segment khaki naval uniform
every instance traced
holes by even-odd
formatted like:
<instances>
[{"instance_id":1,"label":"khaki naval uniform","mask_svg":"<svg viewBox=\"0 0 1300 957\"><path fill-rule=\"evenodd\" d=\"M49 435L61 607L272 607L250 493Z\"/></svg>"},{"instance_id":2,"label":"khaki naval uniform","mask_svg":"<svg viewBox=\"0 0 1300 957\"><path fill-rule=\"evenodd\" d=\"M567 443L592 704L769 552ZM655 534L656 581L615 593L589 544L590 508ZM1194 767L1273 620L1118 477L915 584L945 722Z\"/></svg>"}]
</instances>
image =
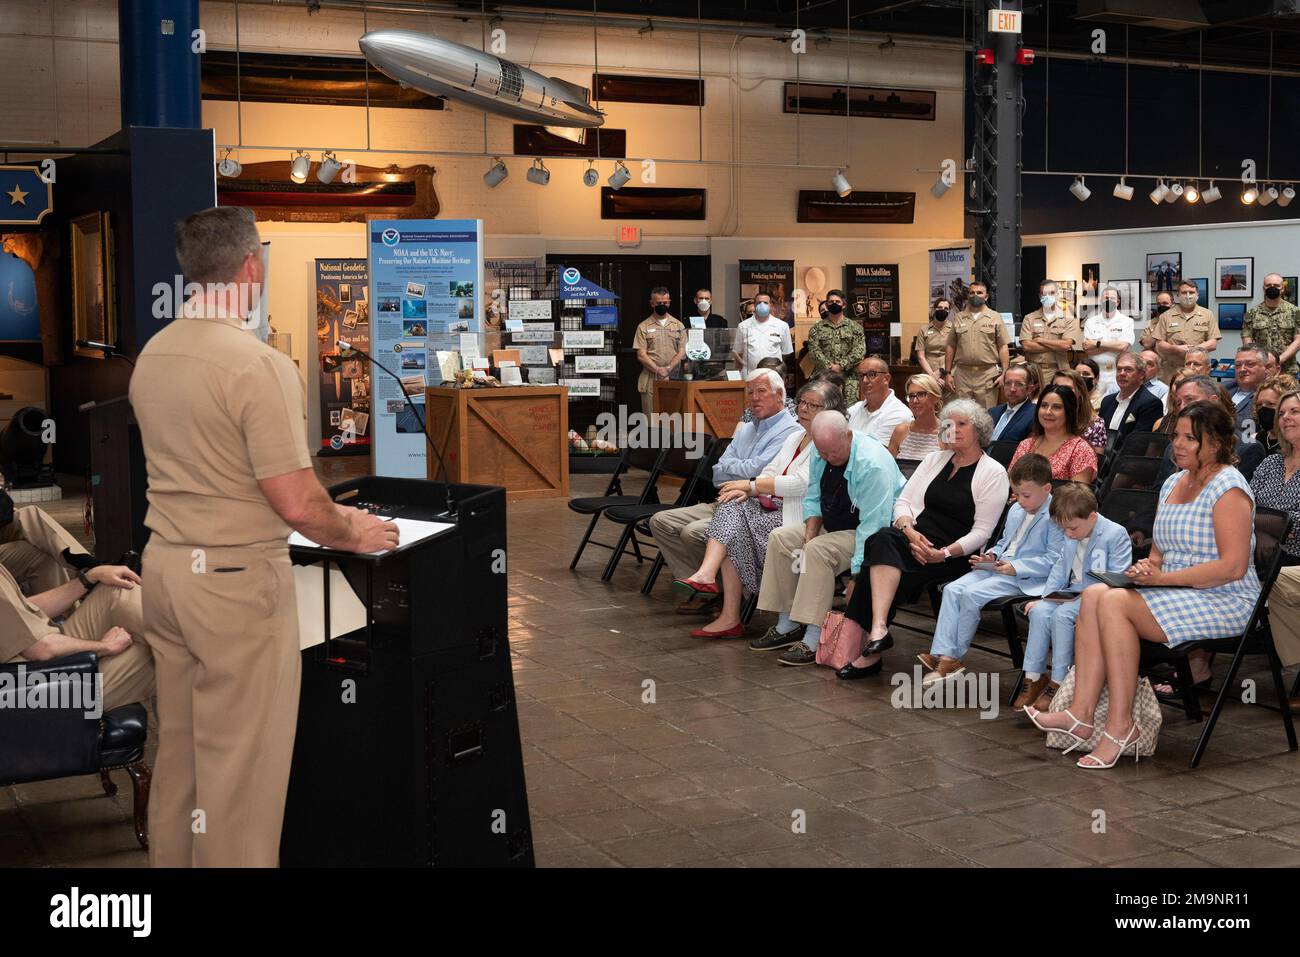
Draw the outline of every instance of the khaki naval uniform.
<instances>
[{"instance_id":1,"label":"khaki naval uniform","mask_svg":"<svg viewBox=\"0 0 1300 957\"><path fill-rule=\"evenodd\" d=\"M945 367L948 335L946 322L937 326L932 323L928 323L917 334L914 344L914 350L918 355L924 355L930 366L934 371L934 377L938 379L939 371ZM946 397L949 391L946 384L941 384L941 388Z\"/></svg>"},{"instance_id":2,"label":"khaki naval uniform","mask_svg":"<svg viewBox=\"0 0 1300 957\"><path fill-rule=\"evenodd\" d=\"M1242 333L1243 341L1249 339L1255 345L1281 355L1291 343L1300 329L1300 309L1284 299L1280 299L1278 306L1270 308L1265 301L1255 305L1246 311L1243 322ZM1280 371L1294 376L1297 371L1297 361L1293 356Z\"/></svg>"},{"instance_id":3,"label":"khaki naval uniform","mask_svg":"<svg viewBox=\"0 0 1300 957\"><path fill-rule=\"evenodd\" d=\"M1177 306L1163 312L1148 327L1139 341L1144 348L1155 349L1156 341L1165 341L1179 345L1200 345L1210 340L1219 340L1222 336L1216 318L1207 308L1198 305L1190 314L1185 313ZM1161 354L1160 378L1168 383L1174 374L1185 365L1183 356L1168 356Z\"/></svg>"},{"instance_id":4,"label":"khaki naval uniform","mask_svg":"<svg viewBox=\"0 0 1300 957\"><path fill-rule=\"evenodd\" d=\"M1020 331L1021 343L1038 339L1069 339L1072 343L1072 348L1078 348L1083 338L1078 321L1066 308L1058 315L1050 318L1041 309L1024 316ZM1055 373L1072 369L1068 351L1053 351L1044 352L1024 352L1024 358L1039 369L1041 382L1047 384Z\"/></svg>"},{"instance_id":5,"label":"khaki naval uniform","mask_svg":"<svg viewBox=\"0 0 1300 957\"><path fill-rule=\"evenodd\" d=\"M141 431L149 481L147 524L153 533L143 556L145 634L157 661L160 741L150 806L151 862L154 866L276 866L297 717L300 665L296 600L287 543L290 528L265 500L256 481L311 467L305 440L303 386L291 361L228 318L179 318L155 335L141 352L130 385L130 397ZM194 834L195 811L202 811L204 827Z\"/></svg>"},{"instance_id":6,"label":"khaki naval uniform","mask_svg":"<svg viewBox=\"0 0 1300 957\"><path fill-rule=\"evenodd\" d=\"M644 350L648 358L657 365L666 367L670 365L684 347L687 336L686 327L676 318L668 315L661 324L659 317L652 315L637 326L634 338L634 350ZM642 366L637 387L642 399L643 412L648 415L654 412L656 375Z\"/></svg>"},{"instance_id":7,"label":"khaki naval uniform","mask_svg":"<svg viewBox=\"0 0 1300 957\"><path fill-rule=\"evenodd\" d=\"M31 595L50 590L71 580L75 573L63 562L62 553L66 548L75 554L88 554L72 535L46 512L35 506L19 506L14 509L14 521L0 529L0 564L9 572L26 594Z\"/></svg>"},{"instance_id":8,"label":"khaki naval uniform","mask_svg":"<svg viewBox=\"0 0 1300 957\"><path fill-rule=\"evenodd\" d=\"M1006 327L1000 315L984 306L978 313L971 313L965 310L950 320L946 345L954 348L954 388L957 396L972 398L987 410L999 402L998 388L993 384L1001 372L1001 348L1010 343Z\"/></svg>"}]
</instances>

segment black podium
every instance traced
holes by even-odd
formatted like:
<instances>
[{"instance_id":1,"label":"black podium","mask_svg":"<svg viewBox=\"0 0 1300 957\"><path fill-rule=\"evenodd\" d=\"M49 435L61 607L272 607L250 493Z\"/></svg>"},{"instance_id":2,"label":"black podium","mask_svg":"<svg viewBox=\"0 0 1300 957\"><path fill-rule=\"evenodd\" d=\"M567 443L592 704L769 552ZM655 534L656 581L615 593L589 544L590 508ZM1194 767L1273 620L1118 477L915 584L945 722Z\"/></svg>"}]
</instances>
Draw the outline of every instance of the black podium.
<instances>
[{"instance_id":1,"label":"black podium","mask_svg":"<svg viewBox=\"0 0 1300 957\"><path fill-rule=\"evenodd\" d=\"M366 477L331 487L333 500L393 517L452 523L453 527L379 557L293 546L294 564L323 563L341 570L367 610L366 627L304 651L301 700L281 848L282 866L532 866L534 860L509 648L505 565L506 505L503 488L452 484L453 515L445 514L445 485L419 480Z\"/></svg>"}]
</instances>

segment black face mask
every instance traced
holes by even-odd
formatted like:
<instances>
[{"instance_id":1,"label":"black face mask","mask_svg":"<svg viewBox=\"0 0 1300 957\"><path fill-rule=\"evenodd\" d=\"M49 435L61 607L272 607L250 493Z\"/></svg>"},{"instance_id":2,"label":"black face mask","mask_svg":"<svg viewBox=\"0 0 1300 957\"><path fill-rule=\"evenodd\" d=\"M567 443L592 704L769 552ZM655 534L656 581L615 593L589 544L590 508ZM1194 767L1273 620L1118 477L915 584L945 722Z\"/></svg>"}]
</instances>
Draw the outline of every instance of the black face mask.
<instances>
[{"instance_id":1,"label":"black face mask","mask_svg":"<svg viewBox=\"0 0 1300 957\"><path fill-rule=\"evenodd\" d=\"M654 305L653 310L657 316L663 316L667 314L669 310L669 305L662 303Z\"/></svg>"},{"instance_id":2,"label":"black face mask","mask_svg":"<svg viewBox=\"0 0 1300 957\"><path fill-rule=\"evenodd\" d=\"M934 318L939 321L946 320L949 314L949 310L945 309L936 309L934 312Z\"/></svg>"},{"instance_id":3,"label":"black face mask","mask_svg":"<svg viewBox=\"0 0 1300 957\"><path fill-rule=\"evenodd\" d=\"M836 302L828 302L826 305L826 311L832 315L838 315L842 313L844 309L843 304Z\"/></svg>"},{"instance_id":4,"label":"black face mask","mask_svg":"<svg viewBox=\"0 0 1300 957\"><path fill-rule=\"evenodd\" d=\"M1280 297L1282 292L1281 287L1269 285L1265 287L1264 291L1265 293L1265 297L1269 299L1276 299Z\"/></svg>"},{"instance_id":5,"label":"black face mask","mask_svg":"<svg viewBox=\"0 0 1300 957\"><path fill-rule=\"evenodd\" d=\"M1114 300L1110 299L1106 299L1103 304L1106 312L1115 312L1118 308L1118 303Z\"/></svg>"},{"instance_id":6,"label":"black face mask","mask_svg":"<svg viewBox=\"0 0 1300 957\"><path fill-rule=\"evenodd\" d=\"M1261 407L1258 411L1256 418L1260 430L1264 432L1269 432L1274 428L1276 417L1276 410L1268 407Z\"/></svg>"},{"instance_id":7,"label":"black face mask","mask_svg":"<svg viewBox=\"0 0 1300 957\"><path fill-rule=\"evenodd\" d=\"M1091 376L1081 377L1081 378L1086 388L1090 391L1093 389L1095 381Z\"/></svg>"}]
</instances>

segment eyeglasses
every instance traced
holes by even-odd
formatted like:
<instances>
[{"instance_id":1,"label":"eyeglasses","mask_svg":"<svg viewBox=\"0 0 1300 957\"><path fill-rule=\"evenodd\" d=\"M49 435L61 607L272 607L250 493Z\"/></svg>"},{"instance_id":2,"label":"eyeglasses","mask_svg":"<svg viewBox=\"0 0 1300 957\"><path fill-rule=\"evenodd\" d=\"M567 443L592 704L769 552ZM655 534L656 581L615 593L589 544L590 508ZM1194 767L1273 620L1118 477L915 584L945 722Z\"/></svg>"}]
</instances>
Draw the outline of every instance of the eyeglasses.
<instances>
[{"instance_id":1,"label":"eyeglasses","mask_svg":"<svg viewBox=\"0 0 1300 957\"><path fill-rule=\"evenodd\" d=\"M797 403L797 408L805 408L811 410L823 410L827 407L824 404L811 402L805 399L800 399Z\"/></svg>"},{"instance_id":2,"label":"eyeglasses","mask_svg":"<svg viewBox=\"0 0 1300 957\"><path fill-rule=\"evenodd\" d=\"M858 378L864 380L871 380L883 376L887 376L891 373L883 371L868 371L859 373Z\"/></svg>"},{"instance_id":3,"label":"eyeglasses","mask_svg":"<svg viewBox=\"0 0 1300 957\"><path fill-rule=\"evenodd\" d=\"M922 391L923 392L908 393L907 398L908 402L921 401L932 396L932 394L928 392Z\"/></svg>"}]
</instances>

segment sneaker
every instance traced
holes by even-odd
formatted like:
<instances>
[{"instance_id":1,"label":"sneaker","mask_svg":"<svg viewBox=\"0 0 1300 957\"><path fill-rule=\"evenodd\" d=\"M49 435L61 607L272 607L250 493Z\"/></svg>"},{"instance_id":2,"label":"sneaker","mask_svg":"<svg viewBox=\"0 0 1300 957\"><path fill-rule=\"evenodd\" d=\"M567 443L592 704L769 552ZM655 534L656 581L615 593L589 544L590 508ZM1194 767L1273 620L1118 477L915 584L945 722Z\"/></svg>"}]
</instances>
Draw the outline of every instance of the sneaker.
<instances>
[{"instance_id":1,"label":"sneaker","mask_svg":"<svg viewBox=\"0 0 1300 957\"><path fill-rule=\"evenodd\" d=\"M1031 681L1026 680L1020 693L1012 704L1013 710L1017 712L1022 711L1026 705L1033 705L1039 710L1046 710L1045 706L1040 708L1037 703L1050 682L1050 677L1044 673L1038 679Z\"/></svg>"},{"instance_id":2,"label":"sneaker","mask_svg":"<svg viewBox=\"0 0 1300 957\"><path fill-rule=\"evenodd\" d=\"M806 626L800 625L788 633L779 633L774 624L760 637L749 642L749 649L761 652L784 649L794 644L802 644L802 640Z\"/></svg>"},{"instance_id":3,"label":"sneaker","mask_svg":"<svg viewBox=\"0 0 1300 957\"><path fill-rule=\"evenodd\" d=\"M1050 706L1055 693L1059 690L1059 683L1051 680L1033 705L1036 710L1045 712L1050 710Z\"/></svg>"},{"instance_id":4,"label":"sneaker","mask_svg":"<svg viewBox=\"0 0 1300 957\"><path fill-rule=\"evenodd\" d=\"M963 664L960 660L940 658L935 669L923 677L923 685L928 686L961 674L966 670Z\"/></svg>"},{"instance_id":5,"label":"sneaker","mask_svg":"<svg viewBox=\"0 0 1300 957\"><path fill-rule=\"evenodd\" d=\"M811 665L816 663L816 652L801 641L782 653L777 659L779 664L793 666Z\"/></svg>"}]
</instances>

